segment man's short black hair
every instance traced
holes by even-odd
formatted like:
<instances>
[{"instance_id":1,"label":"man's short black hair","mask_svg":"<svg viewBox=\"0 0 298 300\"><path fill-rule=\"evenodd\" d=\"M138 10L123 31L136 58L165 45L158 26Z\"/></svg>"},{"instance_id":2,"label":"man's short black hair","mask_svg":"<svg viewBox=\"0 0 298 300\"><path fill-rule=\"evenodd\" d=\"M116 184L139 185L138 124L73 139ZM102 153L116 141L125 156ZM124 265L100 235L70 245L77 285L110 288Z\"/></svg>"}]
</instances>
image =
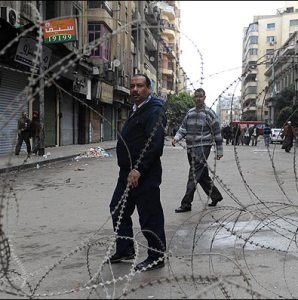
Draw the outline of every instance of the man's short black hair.
<instances>
[{"instance_id":1,"label":"man's short black hair","mask_svg":"<svg viewBox=\"0 0 298 300\"><path fill-rule=\"evenodd\" d=\"M205 90L203 88L199 88L195 90L195 93L200 93L204 95L205 97Z\"/></svg>"},{"instance_id":2,"label":"man's short black hair","mask_svg":"<svg viewBox=\"0 0 298 300\"><path fill-rule=\"evenodd\" d=\"M141 76L145 78L146 82L145 81L147 88L150 88L151 86L151 81L147 75L146 74L138 73L133 75L132 74L132 78L134 77Z\"/></svg>"}]
</instances>

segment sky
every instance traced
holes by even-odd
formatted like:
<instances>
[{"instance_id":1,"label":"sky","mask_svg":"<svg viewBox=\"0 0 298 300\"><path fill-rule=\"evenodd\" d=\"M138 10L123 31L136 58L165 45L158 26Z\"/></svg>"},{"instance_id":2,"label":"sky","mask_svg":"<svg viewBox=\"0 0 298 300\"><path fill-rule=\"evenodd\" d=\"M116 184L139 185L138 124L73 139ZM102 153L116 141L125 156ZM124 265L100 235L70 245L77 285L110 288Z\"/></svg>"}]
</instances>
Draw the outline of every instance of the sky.
<instances>
[{"instance_id":1,"label":"sky","mask_svg":"<svg viewBox=\"0 0 298 300\"><path fill-rule=\"evenodd\" d=\"M253 16L258 15L275 15L277 9L284 7L286 1L180 1L181 15L181 22L180 26L181 38L181 46L182 53L180 59L180 63L195 88L200 87L201 69L201 54L203 63L203 87L206 92L206 98L205 103L210 107L222 92L228 87L241 75L243 29L253 22ZM240 92L241 82L236 86L235 84L227 90L225 94L230 93L240 97Z\"/></svg>"}]
</instances>

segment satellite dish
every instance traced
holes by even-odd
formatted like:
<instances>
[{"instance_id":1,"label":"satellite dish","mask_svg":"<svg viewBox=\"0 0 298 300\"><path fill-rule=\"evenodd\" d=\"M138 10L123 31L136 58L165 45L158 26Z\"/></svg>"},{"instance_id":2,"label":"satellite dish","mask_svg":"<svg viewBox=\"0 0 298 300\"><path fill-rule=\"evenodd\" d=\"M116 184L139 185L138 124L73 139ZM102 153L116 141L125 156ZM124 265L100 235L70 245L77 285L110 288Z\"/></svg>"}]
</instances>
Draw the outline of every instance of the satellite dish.
<instances>
[{"instance_id":1,"label":"satellite dish","mask_svg":"<svg viewBox=\"0 0 298 300\"><path fill-rule=\"evenodd\" d=\"M119 67L121 63L120 60L116 59L115 58L113 62L115 67Z\"/></svg>"},{"instance_id":2,"label":"satellite dish","mask_svg":"<svg viewBox=\"0 0 298 300\"><path fill-rule=\"evenodd\" d=\"M149 60L152 62L156 61L154 60L156 59L152 56L150 56Z\"/></svg>"}]
</instances>

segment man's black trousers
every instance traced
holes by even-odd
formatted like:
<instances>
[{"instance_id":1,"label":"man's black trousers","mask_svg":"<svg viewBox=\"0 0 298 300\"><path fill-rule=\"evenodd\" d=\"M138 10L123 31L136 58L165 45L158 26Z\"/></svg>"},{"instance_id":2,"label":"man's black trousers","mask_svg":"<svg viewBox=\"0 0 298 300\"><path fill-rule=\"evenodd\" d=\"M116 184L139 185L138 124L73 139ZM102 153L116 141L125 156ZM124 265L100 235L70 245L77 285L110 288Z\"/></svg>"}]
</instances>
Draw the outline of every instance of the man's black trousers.
<instances>
[{"instance_id":1,"label":"man's black trousers","mask_svg":"<svg viewBox=\"0 0 298 300\"><path fill-rule=\"evenodd\" d=\"M186 208L191 207L194 196L196 189L196 183L199 183L206 194L208 196L213 200L222 200L222 195L216 187L209 176L208 166L206 162L210 154L211 146L201 146L193 148L187 150L187 154L190 167L189 171L189 175L185 194L181 202L181 207ZM195 183L194 177L197 181Z\"/></svg>"},{"instance_id":2,"label":"man's black trousers","mask_svg":"<svg viewBox=\"0 0 298 300\"><path fill-rule=\"evenodd\" d=\"M23 132L19 134L18 133L18 138L17 143L15 149L15 153L17 156L20 152L23 141L26 143L27 149L27 153L30 154L31 152L30 135L30 133L28 132Z\"/></svg>"},{"instance_id":3,"label":"man's black trousers","mask_svg":"<svg viewBox=\"0 0 298 300\"><path fill-rule=\"evenodd\" d=\"M143 179L141 175L138 188L131 188L127 198L121 220L118 232L118 236L133 237L133 223L131 217L136 206L139 216L139 221L142 232L147 240L149 247L164 252L166 248L166 241L164 227L164 215L160 200L160 190L159 186L161 182L161 170L155 176L152 172L149 177ZM110 204L110 211L112 214L113 225L115 230L119 215L121 206L114 212L115 208L121 199L127 184L127 180L128 172L121 172ZM116 253L126 253L127 250L134 247L132 239L125 239L118 237L116 243ZM164 254L148 249L148 256L155 258L162 256Z\"/></svg>"}]
</instances>

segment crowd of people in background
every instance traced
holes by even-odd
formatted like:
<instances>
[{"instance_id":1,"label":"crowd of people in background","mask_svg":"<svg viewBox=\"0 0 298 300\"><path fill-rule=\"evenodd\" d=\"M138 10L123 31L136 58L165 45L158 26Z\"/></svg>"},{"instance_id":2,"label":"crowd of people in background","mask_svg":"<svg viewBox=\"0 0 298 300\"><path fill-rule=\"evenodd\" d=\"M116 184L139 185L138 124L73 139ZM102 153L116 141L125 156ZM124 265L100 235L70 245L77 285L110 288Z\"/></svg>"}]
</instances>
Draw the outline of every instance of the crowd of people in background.
<instances>
[{"instance_id":1,"label":"crowd of people in background","mask_svg":"<svg viewBox=\"0 0 298 300\"><path fill-rule=\"evenodd\" d=\"M261 132L257 125L250 126L245 126L243 127L238 124L229 123L231 124L226 124L222 127L221 132L224 139L226 145L236 145L257 146L260 134L264 139L264 143L265 147L269 147L271 141L271 137L272 131L270 125L267 123L265 123L262 133ZM298 128L293 127L291 121L288 121L285 126L283 126L281 133L281 137L283 138L282 147L286 152L290 152L293 145L294 140L298 139L298 135L297 130Z\"/></svg>"}]
</instances>

